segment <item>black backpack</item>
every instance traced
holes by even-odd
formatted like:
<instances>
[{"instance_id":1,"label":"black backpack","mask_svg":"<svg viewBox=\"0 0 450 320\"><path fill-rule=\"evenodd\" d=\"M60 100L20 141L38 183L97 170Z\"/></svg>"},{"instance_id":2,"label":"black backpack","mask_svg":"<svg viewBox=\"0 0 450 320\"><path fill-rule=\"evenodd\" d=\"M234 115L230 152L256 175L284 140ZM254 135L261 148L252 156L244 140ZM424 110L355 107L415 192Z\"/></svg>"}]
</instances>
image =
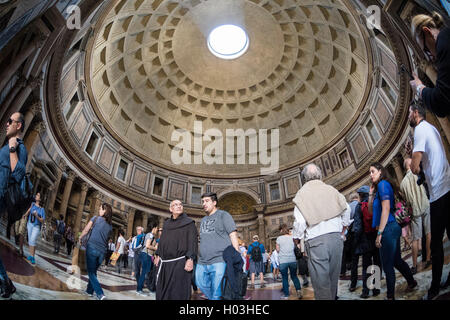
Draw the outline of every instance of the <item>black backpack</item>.
<instances>
[{"instance_id":1,"label":"black backpack","mask_svg":"<svg viewBox=\"0 0 450 320\"><path fill-rule=\"evenodd\" d=\"M225 274L221 282L222 300L244 300L245 294L246 296L247 287L247 283L248 279L247 274L240 270L237 275L237 290L235 291L230 283L230 282L228 278Z\"/></svg>"},{"instance_id":2,"label":"black backpack","mask_svg":"<svg viewBox=\"0 0 450 320\"><path fill-rule=\"evenodd\" d=\"M57 230L58 234L63 235L64 235L65 231L65 224L62 220L58 220L57 225Z\"/></svg>"},{"instance_id":3,"label":"black backpack","mask_svg":"<svg viewBox=\"0 0 450 320\"><path fill-rule=\"evenodd\" d=\"M258 262L262 261L262 254L260 246L260 244L257 245L252 248L251 255L251 257L254 262Z\"/></svg>"}]
</instances>

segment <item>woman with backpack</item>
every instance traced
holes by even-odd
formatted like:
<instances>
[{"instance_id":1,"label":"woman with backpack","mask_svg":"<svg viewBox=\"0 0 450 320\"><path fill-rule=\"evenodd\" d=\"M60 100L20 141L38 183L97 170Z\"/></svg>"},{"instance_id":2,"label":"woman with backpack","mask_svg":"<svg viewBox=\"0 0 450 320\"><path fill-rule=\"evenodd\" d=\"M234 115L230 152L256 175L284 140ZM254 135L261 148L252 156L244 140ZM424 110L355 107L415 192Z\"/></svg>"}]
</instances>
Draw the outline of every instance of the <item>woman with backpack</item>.
<instances>
[{"instance_id":1,"label":"woman with backpack","mask_svg":"<svg viewBox=\"0 0 450 320\"><path fill-rule=\"evenodd\" d=\"M82 241L86 243L86 263L89 279L86 292L90 297L95 292L99 300L104 300L106 298L97 277L97 271L105 257L108 246L108 242L112 228L112 206L104 202L99 209L99 215L92 218L87 224L79 238L80 246ZM86 240L83 238L87 236Z\"/></svg>"},{"instance_id":2,"label":"woman with backpack","mask_svg":"<svg viewBox=\"0 0 450 320\"><path fill-rule=\"evenodd\" d=\"M28 242L30 254L27 258L31 263L33 265L35 265L35 254L36 242L39 235L41 231L41 227L44 222L45 218L45 211L43 207L42 208L40 204L41 196L38 192L35 197L35 202L33 202L28 210L25 215L28 219L27 225L28 235Z\"/></svg>"},{"instance_id":3,"label":"woman with backpack","mask_svg":"<svg viewBox=\"0 0 450 320\"><path fill-rule=\"evenodd\" d=\"M386 169L380 163L376 162L370 166L370 177L372 184L370 188L368 205L369 213L372 213L372 227L377 229L377 236L375 242L376 247L379 248L383 269L386 275L387 293L386 300L395 300L395 268L404 276L408 283L408 290L412 290L417 284L407 263L401 258L400 247L401 226L397 223L394 213L395 194L398 190L397 187L388 176Z\"/></svg>"}]
</instances>

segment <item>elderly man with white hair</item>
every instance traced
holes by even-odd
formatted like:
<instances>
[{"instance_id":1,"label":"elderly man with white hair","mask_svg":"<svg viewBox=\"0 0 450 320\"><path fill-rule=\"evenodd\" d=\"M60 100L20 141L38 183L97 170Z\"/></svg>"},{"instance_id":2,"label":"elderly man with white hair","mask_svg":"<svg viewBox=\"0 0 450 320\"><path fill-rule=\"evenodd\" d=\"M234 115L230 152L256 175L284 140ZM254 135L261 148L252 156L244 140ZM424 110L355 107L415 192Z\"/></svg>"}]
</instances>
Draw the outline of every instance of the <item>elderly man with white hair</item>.
<instances>
[{"instance_id":1,"label":"elderly man with white hair","mask_svg":"<svg viewBox=\"0 0 450 320\"><path fill-rule=\"evenodd\" d=\"M347 203L345 197L333 187L322 182L322 174L320 168L313 164L308 164L302 171L302 175L304 184L297 193L293 201L295 203L294 214L295 219L294 226L294 238L305 240L305 247L308 257L308 266L315 297L316 300L335 300L337 296L337 289L342 259L343 245L342 232L350 223L350 207Z\"/></svg>"}]
</instances>

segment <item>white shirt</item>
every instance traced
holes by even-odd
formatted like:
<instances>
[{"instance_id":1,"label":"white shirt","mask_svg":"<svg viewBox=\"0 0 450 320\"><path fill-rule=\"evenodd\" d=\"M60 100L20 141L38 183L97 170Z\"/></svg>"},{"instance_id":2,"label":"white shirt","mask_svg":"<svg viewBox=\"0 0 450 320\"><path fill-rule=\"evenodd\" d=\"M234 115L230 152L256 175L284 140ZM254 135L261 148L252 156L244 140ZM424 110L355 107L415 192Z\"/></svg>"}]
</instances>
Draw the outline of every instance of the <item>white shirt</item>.
<instances>
[{"instance_id":1,"label":"white shirt","mask_svg":"<svg viewBox=\"0 0 450 320\"><path fill-rule=\"evenodd\" d=\"M124 248L126 241L124 238L125 237L120 236L118 239L118 243L120 243L120 248L119 246L118 252L119 254L123 254L124 252Z\"/></svg>"},{"instance_id":2,"label":"white shirt","mask_svg":"<svg viewBox=\"0 0 450 320\"><path fill-rule=\"evenodd\" d=\"M134 251L133 249L135 245L136 240L136 236L134 237L133 237L129 246L128 255L129 257L133 258L134 256Z\"/></svg>"},{"instance_id":3,"label":"white shirt","mask_svg":"<svg viewBox=\"0 0 450 320\"><path fill-rule=\"evenodd\" d=\"M430 202L434 202L447 193L450 189L450 170L440 135L436 128L426 121L424 120L414 128L414 147L413 152L422 152L422 164L427 183L429 188L430 196Z\"/></svg>"},{"instance_id":4,"label":"white shirt","mask_svg":"<svg viewBox=\"0 0 450 320\"><path fill-rule=\"evenodd\" d=\"M295 206L294 211L294 215L295 219L293 227L293 237L296 239L300 239L305 238L305 241L309 240L322 235L329 233L338 232L342 232L343 228L350 225L350 216L351 208L347 203L347 208L341 215L331 219L321 222L313 227L309 227L306 222L306 221L297 206Z\"/></svg>"},{"instance_id":5,"label":"white shirt","mask_svg":"<svg viewBox=\"0 0 450 320\"><path fill-rule=\"evenodd\" d=\"M273 266L274 265L279 266L280 263L279 262L278 252L275 249L272 253L271 257L270 258Z\"/></svg>"},{"instance_id":6,"label":"white shirt","mask_svg":"<svg viewBox=\"0 0 450 320\"><path fill-rule=\"evenodd\" d=\"M115 245L112 241L110 244L109 242L109 250L111 251L115 251Z\"/></svg>"}]
</instances>

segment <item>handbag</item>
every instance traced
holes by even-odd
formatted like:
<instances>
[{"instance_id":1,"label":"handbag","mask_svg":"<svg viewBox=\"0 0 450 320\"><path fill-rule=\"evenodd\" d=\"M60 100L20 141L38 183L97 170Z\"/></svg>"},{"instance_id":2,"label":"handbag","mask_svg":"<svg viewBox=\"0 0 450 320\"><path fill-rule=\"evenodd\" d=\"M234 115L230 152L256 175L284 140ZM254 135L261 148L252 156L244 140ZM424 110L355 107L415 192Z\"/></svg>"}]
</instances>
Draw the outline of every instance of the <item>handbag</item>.
<instances>
[{"instance_id":1,"label":"handbag","mask_svg":"<svg viewBox=\"0 0 450 320\"><path fill-rule=\"evenodd\" d=\"M93 228L94 228L97 217L97 215L94 219L93 224L88 233L80 239L80 243L82 248L86 249L87 248L87 244L90 238Z\"/></svg>"},{"instance_id":2,"label":"handbag","mask_svg":"<svg viewBox=\"0 0 450 320\"><path fill-rule=\"evenodd\" d=\"M29 173L27 173L20 182L14 182L9 184L5 196L6 207L8 214L8 222L13 223L21 219L24 214L30 207L34 199L32 192L33 190L33 185L30 180Z\"/></svg>"},{"instance_id":3,"label":"handbag","mask_svg":"<svg viewBox=\"0 0 450 320\"><path fill-rule=\"evenodd\" d=\"M117 261L120 256L121 255L117 252L113 252L110 258L111 264L111 265L115 266Z\"/></svg>"}]
</instances>

